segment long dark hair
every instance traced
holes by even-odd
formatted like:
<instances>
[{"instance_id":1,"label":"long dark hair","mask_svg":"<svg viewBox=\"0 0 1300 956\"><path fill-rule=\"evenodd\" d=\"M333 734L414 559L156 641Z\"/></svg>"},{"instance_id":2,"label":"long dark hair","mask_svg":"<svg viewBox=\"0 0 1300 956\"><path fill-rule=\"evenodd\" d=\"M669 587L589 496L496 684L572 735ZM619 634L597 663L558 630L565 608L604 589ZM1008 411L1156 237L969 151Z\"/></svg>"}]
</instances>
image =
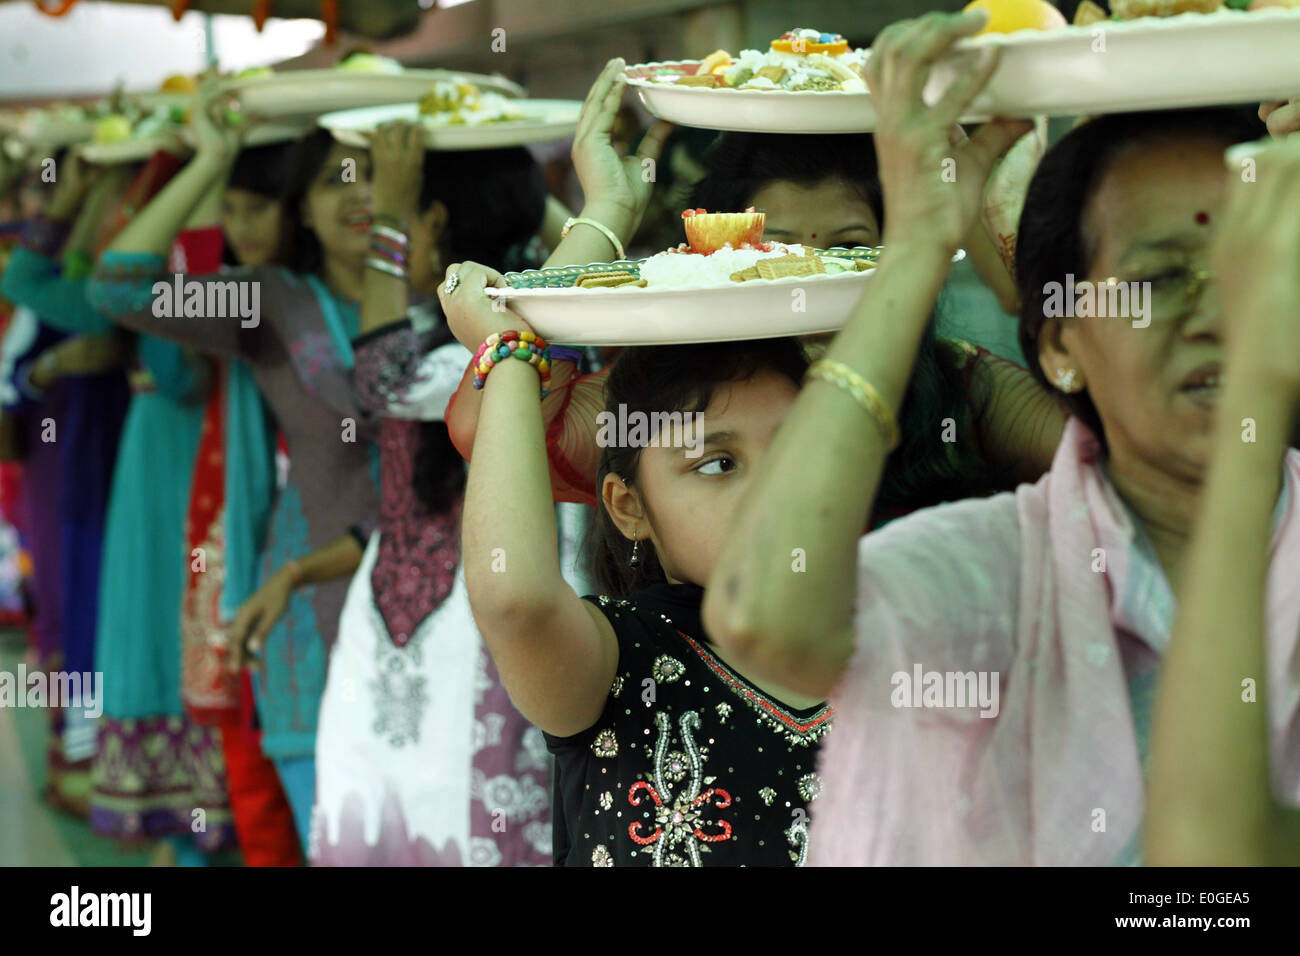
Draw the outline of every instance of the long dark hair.
<instances>
[{"instance_id":1,"label":"long dark hair","mask_svg":"<svg viewBox=\"0 0 1300 956\"><path fill-rule=\"evenodd\" d=\"M1255 139L1265 135L1264 125L1238 107L1125 113L1100 116L1073 129L1045 154L1029 185L1018 228L1016 278L1021 302L1018 337L1031 373L1049 391L1055 390L1039 360L1039 336L1046 318L1044 304L1048 283L1064 283L1068 273L1080 277L1088 274L1090 253L1083 232L1084 213L1104 174L1121 151L1133 145L1193 135L1229 144ZM1104 431L1095 406L1085 390L1064 396L1065 405L1104 442Z\"/></svg>"},{"instance_id":2,"label":"long dark hair","mask_svg":"<svg viewBox=\"0 0 1300 956\"><path fill-rule=\"evenodd\" d=\"M444 262L474 261L504 271L517 267L521 248L539 231L543 220L547 190L541 168L525 148L426 153L418 211L425 212L436 202L442 203L448 214ZM412 475L416 496L432 513L446 510L465 486L465 469L443 422L423 422ZM452 342L451 330L443 322L433 337L433 348Z\"/></svg>"},{"instance_id":3,"label":"long dark hair","mask_svg":"<svg viewBox=\"0 0 1300 956\"><path fill-rule=\"evenodd\" d=\"M295 141L242 149L231 170L225 188L238 188L281 204L279 242L271 262L278 264L289 262L303 231L293 210L283 199L293 177L298 146ZM226 266L240 265L227 241L223 241L222 261Z\"/></svg>"},{"instance_id":4,"label":"long dark hair","mask_svg":"<svg viewBox=\"0 0 1300 956\"><path fill-rule=\"evenodd\" d=\"M869 134L807 135L790 134L724 133L704 157L705 176L695 185L690 206L716 212L740 211L753 204L753 198L765 185L786 180L808 188L829 179L840 179L853 189L871 208L883 231L884 209L873 137Z\"/></svg>"}]
</instances>

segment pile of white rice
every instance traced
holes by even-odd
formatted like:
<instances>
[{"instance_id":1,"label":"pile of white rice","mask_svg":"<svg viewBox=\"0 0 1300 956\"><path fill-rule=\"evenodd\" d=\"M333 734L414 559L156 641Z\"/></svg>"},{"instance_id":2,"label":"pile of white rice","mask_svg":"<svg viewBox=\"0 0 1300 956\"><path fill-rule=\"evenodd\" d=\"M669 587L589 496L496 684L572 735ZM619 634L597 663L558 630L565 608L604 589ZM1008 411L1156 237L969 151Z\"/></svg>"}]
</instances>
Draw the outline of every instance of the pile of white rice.
<instances>
[{"instance_id":1,"label":"pile of white rice","mask_svg":"<svg viewBox=\"0 0 1300 956\"><path fill-rule=\"evenodd\" d=\"M773 251L766 252L750 249L735 250L729 244L707 256L703 255L668 251L649 258L640 265L640 277L646 281L648 288L719 285L729 283L733 273L752 267L760 259L781 257L788 254L805 255L805 247L799 244L789 245L773 242Z\"/></svg>"},{"instance_id":2,"label":"pile of white rice","mask_svg":"<svg viewBox=\"0 0 1300 956\"><path fill-rule=\"evenodd\" d=\"M724 74L731 80L747 69L756 74L759 69L768 66L780 66L788 72L779 85L764 77L752 76L741 88L775 88L795 89L805 86L811 79L828 75L825 71L811 63L807 55L790 53L784 51L747 49L741 51ZM866 51L852 49L830 58L851 67L862 67L866 58Z\"/></svg>"}]
</instances>

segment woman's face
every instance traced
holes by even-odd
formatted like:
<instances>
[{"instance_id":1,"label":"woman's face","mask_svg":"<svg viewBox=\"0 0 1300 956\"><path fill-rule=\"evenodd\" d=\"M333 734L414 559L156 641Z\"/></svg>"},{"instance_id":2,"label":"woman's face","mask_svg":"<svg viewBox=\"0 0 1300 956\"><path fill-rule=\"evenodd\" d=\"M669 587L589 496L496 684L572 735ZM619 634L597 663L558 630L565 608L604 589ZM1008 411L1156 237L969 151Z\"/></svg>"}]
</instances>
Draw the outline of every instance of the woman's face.
<instances>
[{"instance_id":1,"label":"woman's face","mask_svg":"<svg viewBox=\"0 0 1300 956\"><path fill-rule=\"evenodd\" d=\"M851 185L839 178L829 178L809 187L783 180L767 183L752 198L749 205L766 214L764 238L790 244L801 244L817 248L867 246L879 245L881 232L879 223L871 207Z\"/></svg>"},{"instance_id":2,"label":"woman's face","mask_svg":"<svg viewBox=\"0 0 1300 956\"><path fill-rule=\"evenodd\" d=\"M1120 154L1105 173L1084 212L1083 235L1091 260L1087 277L1100 290L1111 277L1129 285L1130 303L1141 293L1145 314L1131 304L1127 315L1049 319L1040 338L1040 358L1049 380L1055 380L1058 368L1077 368L1098 411L1115 465L1136 464L1184 481L1198 481L1209 458L1213 419L1219 396L1217 373L1221 366L1220 311L1215 286L1196 274L1207 266L1207 248L1225 200L1224 143L1191 135L1160 143L1145 143Z\"/></svg>"},{"instance_id":3,"label":"woman's face","mask_svg":"<svg viewBox=\"0 0 1300 956\"><path fill-rule=\"evenodd\" d=\"M637 480L637 497L630 510L642 512L642 520L630 522L619 519L619 506L610 507L610 486L623 487L613 475L606 477L606 504L625 533L634 528L643 548L652 543L669 580L705 585L715 565L738 503L759 465L775 433L798 395L797 386L784 376L769 371L759 373L749 380L718 387L702 417L702 435L691 434L688 447L647 447L641 451ZM688 458L696 449L700 454Z\"/></svg>"},{"instance_id":4,"label":"woman's face","mask_svg":"<svg viewBox=\"0 0 1300 956\"><path fill-rule=\"evenodd\" d=\"M301 212L303 225L314 232L328 257L363 262L368 252L372 209L369 153L365 150L355 149L335 143L306 193Z\"/></svg>"},{"instance_id":5,"label":"woman's face","mask_svg":"<svg viewBox=\"0 0 1300 956\"><path fill-rule=\"evenodd\" d=\"M230 187L223 192L220 210L220 226L238 262L246 266L259 266L271 262L280 247L281 236L282 206L280 202L242 188Z\"/></svg>"}]
</instances>

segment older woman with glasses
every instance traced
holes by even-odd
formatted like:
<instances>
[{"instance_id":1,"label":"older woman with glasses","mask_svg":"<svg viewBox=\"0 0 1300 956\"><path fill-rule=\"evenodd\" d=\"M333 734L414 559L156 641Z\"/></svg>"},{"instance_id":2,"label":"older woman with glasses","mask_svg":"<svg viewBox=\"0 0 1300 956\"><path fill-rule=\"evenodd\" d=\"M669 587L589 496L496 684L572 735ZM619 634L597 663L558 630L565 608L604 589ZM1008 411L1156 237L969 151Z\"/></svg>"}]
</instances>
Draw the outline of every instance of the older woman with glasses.
<instances>
[{"instance_id":1,"label":"older woman with glasses","mask_svg":"<svg viewBox=\"0 0 1300 956\"><path fill-rule=\"evenodd\" d=\"M822 796L812 807L811 863L896 863L1097 865L1138 863L1146 799L1145 767L1155 679L1169 646L1178 589L1188 573L1206 589L1209 543L1189 572L1189 540L1210 476L1211 500L1227 511L1233 476L1242 479L1249 529L1272 540L1272 552L1250 548L1248 597L1237 600L1241 622L1260 645L1251 673L1274 689L1274 706L1253 718L1274 742L1281 802L1300 803L1300 691L1293 662L1300 630L1300 453L1285 448L1297 406L1296 187L1300 149L1259 169L1255 184L1224 173L1224 147L1264 132L1229 113L1211 110L1106 116L1074 129L1044 157L1027 194L1019 235L1020 337L1037 375L1062 393L1073 414L1048 475L1016 492L923 510L859 541L858 531L872 506L911 359L949 258L975 211L990 152L1005 142L1005 124L992 123L955 147L948 131L975 89L961 87L930 108L920 100L928 65L983 18L934 15L889 27L876 42L867 77L881 116L876 136L888 223L884 259L857 315L831 345L758 469L706 594L703 623L737 666L805 694L830 695L838 715L821 760ZM1058 310L1046 305L1059 286L1086 282L1094 297L1123 282L1147 315ZM933 170L955 155L958 182L943 184ZM1252 836L1255 859L1269 854L1262 828Z\"/></svg>"}]
</instances>

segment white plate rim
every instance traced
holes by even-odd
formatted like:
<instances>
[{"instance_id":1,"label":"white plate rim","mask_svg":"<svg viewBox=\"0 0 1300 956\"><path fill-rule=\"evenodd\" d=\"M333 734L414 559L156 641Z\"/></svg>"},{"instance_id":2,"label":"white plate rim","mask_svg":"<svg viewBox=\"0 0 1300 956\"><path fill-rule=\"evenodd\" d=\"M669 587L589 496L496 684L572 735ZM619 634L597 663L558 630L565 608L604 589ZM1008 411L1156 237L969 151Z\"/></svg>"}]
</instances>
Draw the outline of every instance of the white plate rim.
<instances>
[{"instance_id":1,"label":"white plate rim","mask_svg":"<svg viewBox=\"0 0 1300 956\"><path fill-rule=\"evenodd\" d=\"M126 140L110 143L101 143L85 142L77 145L73 148L89 162L96 164L111 164L135 162L147 159L157 151L168 149L177 145L174 137L151 136L141 139Z\"/></svg>"},{"instance_id":2,"label":"white plate rim","mask_svg":"<svg viewBox=\"0 0 1300 956\"><path fill-rule=\"evenodd\" d=\"M834 274L819 274L808 276L789 276L778 279L757 279L739 283L734 282L685 285L661 286L656 288L627 285L619 287L599 287L591 289L581 289L575 286L523 288L503 287L489 287L484 290L486 295L495 299L553 297L557 294L571 294L581 292L584 297L603 294L639 294L643 296L682 292L715 292L788 285L799 285L811 280L835 280L871 276L879 266L874 264L871 269L846 271ZM552 267L556 269L585 269L601 267L611 270L624 266L644 263L646 259ZM966 251L959 248L951 259L954 264L966 258ZM516 275L525 273L513 272L505 275ZM526 270L532 272L546 270Z\"/></svg>"},{"instance_id":3,"label":"white plate rim","mask_svg":"<svg viewBox=\"0 0 1300 956\"><path fill-rule=\"evenodd\" d=\"M481 87L486 83L491 90L502 93L510 98L524 98L526 92L522 86L503 76L437 68L415 68L405 69L400 73L369 73L331 68L287 70L266 76L247 77L242 79L232 77L221 82L221 91L238 96L251 88L255 91L260 87L318 82L343 77L362 77L368 80L391 83L433 82L439 79L462 78Z\"/></svg>"},{"instance_id":4,"label":"white plate rim","mask_svg":"<svg viewBox=\"0 0 1300 956\"><path fill-rule=\"evenodd\" d=\"M1212 30L1222 27L1291 19L1300 21L1300 8L1265 7L1255 11L1220 10L1209 14L1188 12L1169 17L1142 17L1129 20L1107 20L1080 26L1070 24L1048 30L1024 29L1009 33L991 33L958 41L953 48L954 55L992 45L1019 47L1073 42L1084 38L1091 39L1099 29L1108 34L1149 33ZM815 91L806 90L713 88L654 82L646 77L633 77L629 71L659 67L701 63L698 58L637 63L624 68L626 85L657 90L667 89L692 94L747 94L803 98L833 95L870 97L870 92L837 90Z\"/></svg>"},{"instance_id":5,"label":"white plate rim","mask_svg":"<svg viewBox=\"0 0 1300 956\"><path fill-rule=\"evenodd\" d=\"M565 104L566 109L572 110L572 118L549 120L536 117L472 125L465 124L425 127L425 137L459 137L471 138L469 134L481 131L506 133L511 131L525 135L529 133L547 134L544 139L565 139L572 135L578 121L582 105L581 101L543 98L524 98L513 102L520 104ZM418 103L405 102L331 111L317 117L317 126L328 130L339 142L355 146L366 146L377 125L373 127L338 127L327 121L336 119L342 114L368 112L378 110L418 108ZM534 142L542 140L528 139L520 142ZM446 149L447 146L435 146L430 148Z\"/></svg>"}]
</instances>

